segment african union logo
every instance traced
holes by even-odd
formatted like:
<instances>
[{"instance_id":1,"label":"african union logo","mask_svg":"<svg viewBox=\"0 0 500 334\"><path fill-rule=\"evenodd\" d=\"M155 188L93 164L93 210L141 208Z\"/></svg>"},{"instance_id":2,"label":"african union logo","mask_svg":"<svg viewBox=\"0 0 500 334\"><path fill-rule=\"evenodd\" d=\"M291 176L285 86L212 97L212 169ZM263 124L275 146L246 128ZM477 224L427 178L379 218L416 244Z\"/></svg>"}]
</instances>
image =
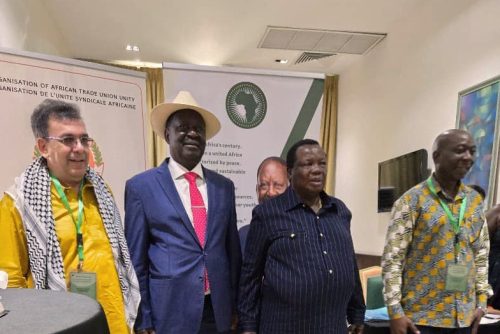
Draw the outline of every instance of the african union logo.
<instances>
[{"instance_id":1,"label":"african union logo","mask_svg":"<svg viewBox=\"0 0 500 334\"><path fill-rule=\"evenodd\" d=\"M250 82L240 82L232 87L229 91L226 98L226 110L231 121L239 127L248 129L253 128L260 124L264 119L267 109L267 103L265 95L258 86Z\"/></svg>"}]
</instances>

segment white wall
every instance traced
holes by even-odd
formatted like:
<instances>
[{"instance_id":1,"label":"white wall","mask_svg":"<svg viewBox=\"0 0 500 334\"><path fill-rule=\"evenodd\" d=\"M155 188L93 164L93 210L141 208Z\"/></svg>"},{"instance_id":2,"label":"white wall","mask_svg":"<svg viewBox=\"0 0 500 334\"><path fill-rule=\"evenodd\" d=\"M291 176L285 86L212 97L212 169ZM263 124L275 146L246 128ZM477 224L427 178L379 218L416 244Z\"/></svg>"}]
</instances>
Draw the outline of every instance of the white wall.
<instances>
[{"instance_id":1,"label":"white wall","mask_svg":"<svg viewBox=\"0 0 500 334\"><path fill-rule=\"evenodd\" d=\"M37 0L0 0L0 47L21 50L25 50L52 55L65 56L70 56L65 45L66 44L58 30L52 21L44 6L43 1Z\"/></svg>"},{"instance_id":2,"label":"white wall","mask_svg":"<svg viewBox=\"0 0 500 334\"><path fill-rule=\"evenodd\" d=\"M395 23L397 29L373 50L344 72L340 73L338 143L336 177L336 195L347 203L353 214L352 229L356 251L362 253L380 255L382 251L389 214L377 214L377 204L378 162L421 148L430 150L433 139L440 132L455 125L458 92L494 76L500 75L500 25L497 20L500 9L500 0L436 0L422 2L409 17ZM0 0L0 47L25 50L48 54L70 57L64 40L40 0Z\"/></svg>"},{"instance_id":3,"label":"white wall","mask_svg":"<svg viewBox=\"0 0 500 334\"><path fill-rule=\"evenodd\" d=\"M377 255L382 254L389 213L377 213L378 162L422 148L430 151L433 139L442 131L455 126L458 92L500 74L500 27L498 20L500 1L494 0L468 1L464 0L432 1L417 7L412 15L397 23L396 32L392 33L378 46L345 72L340 73L338 143L335 195L344 200L353 213L352 230L356 252ZM433 167L432 159L429 155L429 167Z\"/></svg>"}]
</instances>

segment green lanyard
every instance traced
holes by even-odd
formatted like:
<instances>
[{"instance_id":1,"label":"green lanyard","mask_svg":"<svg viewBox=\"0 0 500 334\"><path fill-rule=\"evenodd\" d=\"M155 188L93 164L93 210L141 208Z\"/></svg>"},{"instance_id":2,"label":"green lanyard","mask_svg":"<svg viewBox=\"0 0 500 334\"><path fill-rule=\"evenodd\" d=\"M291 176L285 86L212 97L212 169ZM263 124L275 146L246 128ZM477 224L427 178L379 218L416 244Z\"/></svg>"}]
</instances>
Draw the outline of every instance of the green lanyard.
<instances>
[{"instance_id":1,"label":"green lanyard","mask_svg":"<svg viewBox=\"0 0 500 334\"><path fill-rule=\"evenodd\" d=\"M78 269L81 270L83 263L84 259L83 244L83 237L81 228L83 223L83 203L82 196L83 182L84 184L83 178L80 184L78 195L78 212L76 221L74 216L68 200L63 190L63 188L59 180L55 177L51 175L51 178L60 197L66 209L69 213L72 219L76 229L77 237L77 249L79 260Z\"/></svg>"},{"instance_id":2,"label":"green lanyard","mask_svg":"<svg viewBox=\"0 0 500 334\"><path fill-rule=\"evenodd\" d=\"M461 205L458 219L453 215L448 206L442 199L438 196L431 177L426 180L431 193L439 200L441 206L445 212L453 228L455 235L455 255L458 256L459 250L459 242L458 238L460 231L460 224L463 220L467 203L467 197L464 198Z\"/></svg>"}]
</instances>

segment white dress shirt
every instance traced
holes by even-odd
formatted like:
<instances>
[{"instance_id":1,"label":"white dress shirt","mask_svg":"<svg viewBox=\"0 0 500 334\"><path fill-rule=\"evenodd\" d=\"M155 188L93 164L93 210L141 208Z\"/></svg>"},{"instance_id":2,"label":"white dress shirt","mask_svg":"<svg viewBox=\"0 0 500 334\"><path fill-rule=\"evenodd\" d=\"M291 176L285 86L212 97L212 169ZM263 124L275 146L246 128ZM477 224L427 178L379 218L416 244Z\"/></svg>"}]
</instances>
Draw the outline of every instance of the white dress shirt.
<instances>
[{"instance_id":1,"label":"white dress shirt","mask_svg":"<svg viewBox=\"0 0 500 334\"><path fill-rule=\"evenodd\" d=\"M193 224L193 216L191 206L191 200L189 188L189 182L185 179L184 174L190 171L185 168L185 167L176 162L171 156L168 163L168 167L174 182L177 191L187 214L192 224ZM191 171L197 174L196 183L199 190L202 196L205 207L207 211L207 218L208 216L208 204L207 185L203 173L200 161Z\"/></svg>"}]
</instances>

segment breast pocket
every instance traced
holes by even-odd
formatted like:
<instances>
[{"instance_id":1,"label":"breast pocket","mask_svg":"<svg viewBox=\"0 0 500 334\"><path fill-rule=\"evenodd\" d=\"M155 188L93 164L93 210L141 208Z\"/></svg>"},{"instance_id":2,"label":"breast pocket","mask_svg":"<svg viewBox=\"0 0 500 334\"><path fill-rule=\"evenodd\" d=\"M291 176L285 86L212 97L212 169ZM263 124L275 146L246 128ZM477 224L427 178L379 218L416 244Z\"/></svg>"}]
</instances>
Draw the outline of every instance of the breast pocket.
<instances>
[{"instance_id":1,"label":"breast pocket","mask_svg":"<svg viewBox=\"0 0 500 334\"><path fill-rule=\"evenodd\" d=\"M477 217L473 216L474 217L466 217L461 225L461 234L465 236L469 240L467 240L470 244L474 244L479 238L483 224L485 224L486 223L482 221L481 217Z\"/></svg>"},{"instance_id":2,"label":"breast pocket","mask_svg":"<svg viewBox=\"0 0 500 334\"><path fill-rule=\"evenodd\" d=\"M308 237L304 230L286 230L284 231L279 231L273 234L271 237L270 253L281 254L286 254L290 255L291 253L300 252L304 247L307 242Z\"/></svg>"},{"instance_id":3,"label":"breast pocket","mask_svg":"<svg viewBox=\"0 0 500 334\"><path fill-rule=\"evenodd\" d=\"M278 241L281 239L285 239L282 241L286 241L288 240L293 241L303 239L307 237L305 231L301 230L286 230L282 231L278 231L273 234L271 238L272 241Z\"/></svg>"}]
</instances>

